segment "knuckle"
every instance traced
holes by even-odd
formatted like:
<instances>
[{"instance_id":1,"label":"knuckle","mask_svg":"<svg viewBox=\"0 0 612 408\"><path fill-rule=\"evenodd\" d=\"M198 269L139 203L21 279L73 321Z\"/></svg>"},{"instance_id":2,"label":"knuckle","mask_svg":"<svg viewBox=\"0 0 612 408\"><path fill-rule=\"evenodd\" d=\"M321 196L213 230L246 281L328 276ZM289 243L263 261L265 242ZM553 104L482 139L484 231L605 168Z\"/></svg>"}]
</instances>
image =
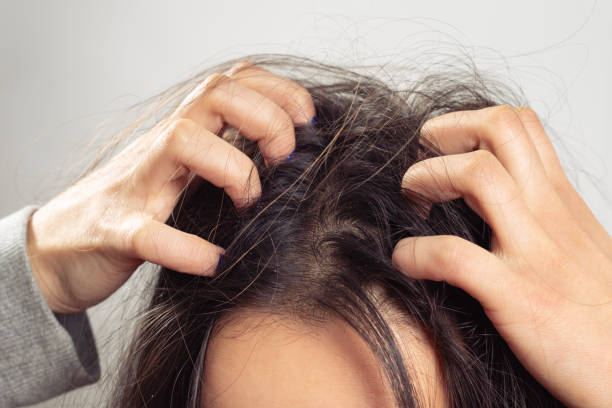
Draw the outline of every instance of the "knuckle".
<instances>
[{"instance_id":1,"label":"knuckle","mask_svg":"<svg viewBox=\"0 0 612 408\"><path fill-rule=\"evenodd\" d=\"M440 236L438 240L437 247L435 253L435 260L437 267L442 268L450 272L456 272L463 263L463 254L459 245L457 245L456 238L451 236Z\"/></svg>"},{"instance_id":2,"label":"knuckle","mask_svg":"<svg viewBox=\"0 0 612 408\"><path fill-rule=\"evenodd\" d=\"M505 123L506 122L510 122L518 120L519 118L518 110L514 107L507 105L500 105L487 108L489 112L488 111L490 117L492 121L497 121Z\"/></svg>"},{"instance_id":3,"label":"knuckle","mask_svg":"<svg viewBox=\"0 0 612 408\"><path fill-rule=\"evenodd\" d=\"M487 150L478 150L471 153L471 158L466 167L465 170L468 176L475 177L479 176L483 171L494 171L497 167L500 164L494 154Z\"/></svg>"},{"instance_id":4,"label":"knuckle","mask_svg":"<svg viewBox=\"0 0 612 408\"><path fill-rule=\"evenodd\" d=\"M232 67L227 71L227 75L231 77L243 71L256 67L256 65L252 62L248 60L244 60L236 63L232 65Z\"/></svg>"},{"instance_id":5,"label":"knuckle","mask_svg":"<svg viewBox=\"0 0 612 408\"><path fill-rule=\"evenodd\" d=\"M203 87L205 91L209 91L212 89L217 88L221 86L226 86L232 82L231 78L227 75L222 73L214 73L205 78L203 83Z\"/></svg>"},{"instance_id":6,"label":"knuckle","mask_svg":"<svg viewBox=\"0 0 612 408\"><path fill-rule=\"evenodd\" d=\"M501 105L488 108L488 124L497 132L503 129L503 130L510 131L514 136L522 134L521 130L523 127L520 115L519 110L513 107L506 105Z\"/></svg>"},{"instance_id":7,"label":"knuckle","mask_svg":"<svg viewBox=\"0 0 612 408\"><path fill-rule=\"evenodd\" d=\"M194 128L195 124L193 120L185 118L180 118L175 120L169 125L169 129L170 133L178 133L182 134L185 133L189 133Z\"/></svg>"},{"instance_id":8,"label":"knuckle","mask_svg":"<svg viewBox=\"0 0 612 408\"><path fill-rule=\"evenodd\" d=\"M523 107L518 108L519 117L523 122L540 123L540 120L538 114L531 108L527 106Z\"/></svg>"},{"instance_id":9,"label":"knuckle","mask_svg":"<svg viewBox=\"0 0 612 408\"><path fill-rule=\"evenodd\" d=\"M163 139L165 148L172 149L179 145L182 145L188 142L196 127L196 124L192 120L184 118L180 118L172 122L169 126L164 135Z\"/></svg>"},{"instance_id":10,"label":"knuckle","mask_svg":"<svg viewBox=\"0 0 612 408\"><path fill-rule=\"evenodd\" d=\"M479 194L485 191L491 190L491 186L495 184L503 174L502 173L502 166L494 154L486 150L479 150L472 153L472 158L468 163L464 169L464 174L462 175L465 179L468 187L471 189L473 194Z\"/></svg>"},{"instance_id":11,"label":"knuckle","mask_svg":"<svg viewBox=\"0 0 612 408\"><path fill-rule=\"evenodd\" d=\"M224 74L215 72L217 73L213 73L207 76L204 82L210 83L224 80L228 77Z\"/></svg>"},{"instance_id":12,"label":"knuckle","mask_svg":"<svg viewBox=\"0 0 612 408\"><path fill-rule=\"evenodd\" d=\"M141 221L136 226L132 227L132 231L127 234L126 240L126 244L130 252L140 258L145 258L145 247L147 242L151 242L152 238L150 229L147 227L146 223Z\"/></svg>"},{"instance_id":13,"label":"knuckle","mask_svg":"<svg viewBox=\"0 0 612 408\"><path fill-rule=\"evenodd\" d=\"M492 162L497 161L495 155L491 152L487 150L479 149L481 150L478 150L473 153L476 161L483 163L488 163L490 164Z\"/></svg>"}]
</instances>

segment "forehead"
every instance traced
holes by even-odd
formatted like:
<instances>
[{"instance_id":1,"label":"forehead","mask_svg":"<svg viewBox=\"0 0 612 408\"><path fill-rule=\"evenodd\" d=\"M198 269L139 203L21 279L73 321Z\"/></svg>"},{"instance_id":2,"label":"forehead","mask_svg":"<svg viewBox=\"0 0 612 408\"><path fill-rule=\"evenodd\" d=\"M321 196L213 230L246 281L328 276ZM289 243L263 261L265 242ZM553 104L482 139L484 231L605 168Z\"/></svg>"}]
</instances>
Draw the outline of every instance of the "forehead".
<instances>
[{"instance_id":1,"label":"forehead","mask_svg":"<svg viewBox=\"0 0 612 408\"><path fill-rule=\"evenodd\" d=\"M207 408L236 408L240 407L265 408L283 407L304 408L330 406L341 408L387 408L395 407L394 399L383 370L365 341L346 323L337 319L330 319L323 324L314 326L276 315L249 313L230 320L221 326L208 344L203 390L203 406ZM416 368L411 376L427 379L420 388L427 387L427 406L444 406L432 403L432 396L439 400L440 383L429 381L437 377L437 364L433 350L414 334L414 330L403 330L405 336L400 345L407 353L408 365Z\"/></svg>"}]
</instances>

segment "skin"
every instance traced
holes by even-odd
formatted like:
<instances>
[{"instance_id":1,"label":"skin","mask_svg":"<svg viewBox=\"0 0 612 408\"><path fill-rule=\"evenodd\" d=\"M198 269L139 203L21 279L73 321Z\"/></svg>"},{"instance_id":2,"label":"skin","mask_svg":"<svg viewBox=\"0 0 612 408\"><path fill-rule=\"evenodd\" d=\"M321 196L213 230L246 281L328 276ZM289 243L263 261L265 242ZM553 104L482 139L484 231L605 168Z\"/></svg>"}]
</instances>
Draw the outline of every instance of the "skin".
<instances>
[{"instance_id":1,"label":"skin","mask_svg":"<svg viewBox=\"0 0 612 408\"><path fill-rule=\"evenodd\" d=\"M445 201L463 197L468 205L487 221L494 233L490 252L458 237L448 236L408 238L398 243L393 254L393 263L410 277L443 281L462 288L481 302L489 318L528 371L554 395L568 406L583 407L612 407L612 356L609 352L612 336L612 238L598 222L565 176L552 145L537 116L531 109L502 106L473 111L451 113L432 119L424 125L422 135L439 146L446 155L416 163L404 174L403 187L417 191L435 201Z\"/></svg>"},{"instance_id":2,"label":"skin","mask_svg":"<svg viewBox=\"0 0 612 408\"><path fill-rule=\"evenodd\" d=\"M223 250L199 237L179 231L165 224L190 178L195 174L225 190L237 207L245 206L261 194L261 185L257 171L251 159L238 149L217 135L227 123L241 130L245 137L257 142L267 163L285 159L295 148L294 127L309 123L314 115L314 107L309 93L298 84L244 62L225 74L213 74L188 95L178 109L104 165L60 194L33 214L28 227L27 247L34 275L52 311L60 313L74 313L96 304L108 297L123 284L143 261L149 261L185 273L206 275L213 271Z\"/></svg>"},{"instance_id":3,"label":"skin","mask_svg":"<svg viewBox=\"0 0 612 408\"><path fill-rule=\"evenodd\" d=\"M396 406L383 370L367 345L356 332L341 320L332 318L320 324L308 324L294 318L267 313L250 311L232 317L215 333L208 346L206 360L202 407L211 408L235 408L248 406L254 408L268 408L283 407L308 408L332 406L340 408L391 408ZM407 363L420 398L424 406L441 408L447 406L436 353L425 335L413 326L396 322L391 325Z\"/></svg>"},{"instance_id":4,"label":"skin","mask_svg":"<svg viewBox=\"0 0 612 408\"><path fill-rule=\"evenodd\" d=\"M467 291L483 305L488 316L528 371L567 406L612 407L612 355L609 351L612 337L612 238L601 226L565 176L552 145L536 114L531 109L502 106L467 112L454 112L429 120L423 127L423 136L439 146L444 156L419 162L406 171L401 187L419 192L437 202L461 197L494 229L491 252L454 236L420 237L401 240L393 252L393 262L399 270L416 279L444 280ZM50 201L32 215L28 228L27 247L35 278L52 311L73 314L103 300L121 286L144 260L190 274L210 274L223 250L196 236L180 232L164 224L191 176L196 175L224 189L238 207L246 206L262 192L258 174L249 158L216 134L229 122L247 137L257 141L268 165L286 158L295 147L294 126L307 124L315 114L309 92L293 82L246 63L238 66L226 73L213 75L197 87L177 110L103 166Z\"/></svg>"}]
</instances>

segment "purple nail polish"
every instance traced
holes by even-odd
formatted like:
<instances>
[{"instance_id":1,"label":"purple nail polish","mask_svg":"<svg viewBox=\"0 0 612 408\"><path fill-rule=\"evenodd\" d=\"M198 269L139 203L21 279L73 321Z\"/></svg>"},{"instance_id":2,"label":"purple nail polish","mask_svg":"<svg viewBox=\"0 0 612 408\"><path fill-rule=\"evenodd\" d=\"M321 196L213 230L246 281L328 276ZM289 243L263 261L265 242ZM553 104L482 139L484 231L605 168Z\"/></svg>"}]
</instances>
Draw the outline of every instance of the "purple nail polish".
<instances>
[{"instance_id":1,"label":"purple nail polish","mask_svg":"<svg viewBox=\"0 0 612 408\"><path fill-rule=\"evenodd\" d=\"M311 126L315 126L317 123L317 121L316 116L312 116L314 117L309 121L311 122L309 122Z\"/></svg>"},{"instance_id":2,"label":"purple nail polish","mask_svg":"<svg viewBox=\"0 0 612 408\"><path fill-rule=\"evenodd\" d=\"M295 150L294 150L286 157L286 161L289 161L293 160L295 154Z\"/></svg>"},{"instance_id":3,"label":"purple nail polish","mask_svg":"<svg viewBox=\"0 0 612 408\"><path fill-rule=\"evenodd\" d=\"M216 269L217 268L218 270L221 265L223 260L223 254L221 254L220 256L219 254L219 259L217 265Z\"/></svg>"}]
</instances>

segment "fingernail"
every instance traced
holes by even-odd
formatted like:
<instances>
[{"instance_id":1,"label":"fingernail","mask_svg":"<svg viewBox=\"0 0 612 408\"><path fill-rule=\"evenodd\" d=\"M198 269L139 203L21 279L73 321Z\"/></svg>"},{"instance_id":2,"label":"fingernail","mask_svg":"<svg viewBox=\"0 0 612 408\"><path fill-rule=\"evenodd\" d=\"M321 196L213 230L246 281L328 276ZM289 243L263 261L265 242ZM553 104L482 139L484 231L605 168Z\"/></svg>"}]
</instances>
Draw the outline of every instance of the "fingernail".
<instances>
[{"instance_id":1,"label":"fingernail","mask_svg":"<svg viewBox=\"0 0 612 408\"><path fill-rule=\"evenodd\" d=\"M219 254L219 259L217 265L216 269L217 268L218 270L221 265L223 260L223 254L221 254L220 256Z\"/></svg>"},{"instance_id":2,"label":"fingernail","mask_svg":"<svg viewBox=\"0 0 612 408\"><path fill-rule=\"evenodd\" d=\"M286 158L286 159L284 160L289 161L293 160L295 152L295 150L293 150Z\"/></svg>"},{"instance_id":3,"label":"fingernail","mask_svg":"<svg viewBox=\"0 0 612 408\"><path fill-rule=\"evenodd\" d=\"M314 115L312 119L311 119L309 123L311 126L315 126L317 123L316 115L315 117Z\"/></svg>"}]
</instances>

